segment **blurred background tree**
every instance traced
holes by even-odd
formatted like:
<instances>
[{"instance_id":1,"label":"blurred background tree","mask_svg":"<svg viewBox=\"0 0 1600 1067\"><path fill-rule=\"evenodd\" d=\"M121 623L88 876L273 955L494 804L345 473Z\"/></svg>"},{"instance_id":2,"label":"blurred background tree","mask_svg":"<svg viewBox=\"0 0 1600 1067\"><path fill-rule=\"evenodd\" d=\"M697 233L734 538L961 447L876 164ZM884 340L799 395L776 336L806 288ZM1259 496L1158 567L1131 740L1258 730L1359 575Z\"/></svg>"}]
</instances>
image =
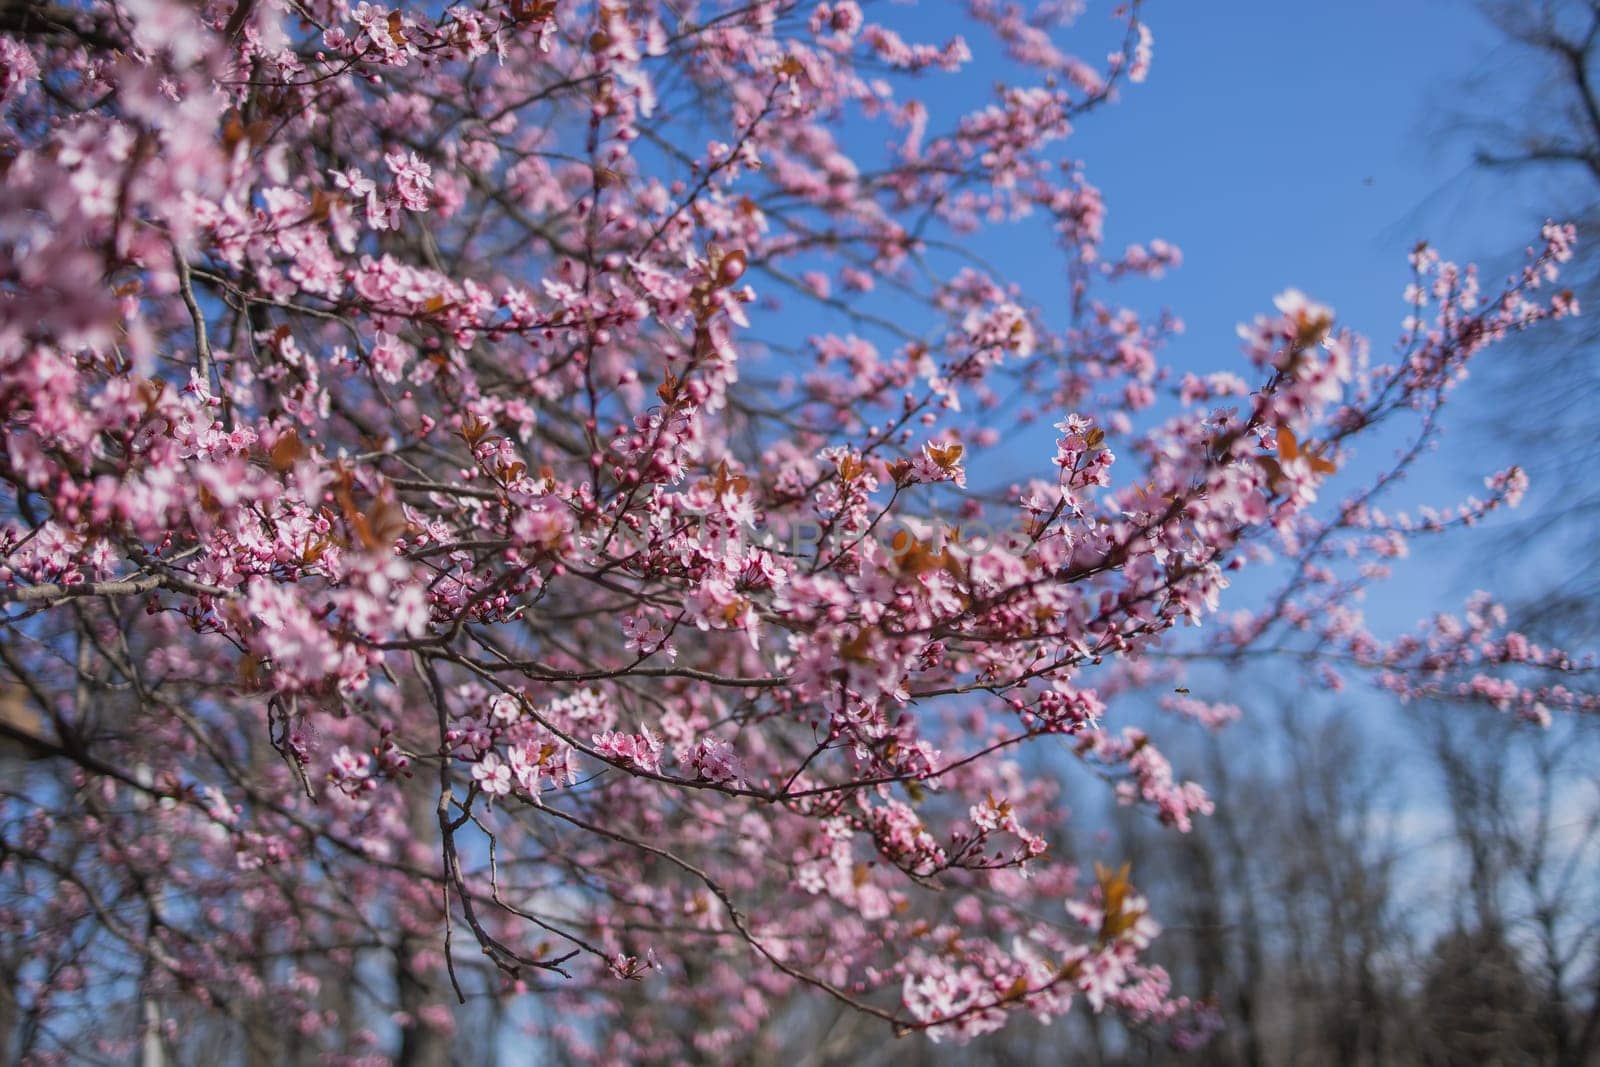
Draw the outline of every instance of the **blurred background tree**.
<instances>
[{"instance_id":1,"label":"blurred background tree","mask_svg":"<svg viewBox=\"0 0 1600 1067\"><path fill-rule=\"evenodd\" d=\"M1562 282L1575 290L1586 312L1545 333L1536 343L1517 343L1487 372L1492 381L1489 417L1497 434L1517 439L1539 500L1518 516L1515 538L1520 550L1498 555L1502 566L1519 568L1525 591L1523 621L1531 633L1591 636L1600 630L1600 481L1593 476L1600 452L1600 318L1593 313L1600 305L1600 68L1600 4L1592 0L1489 0L1478 5L1500 43L1469 82L1447 132L1471 150L1478 178L1487 182L1491 195L1535 201L1577 226L1580 246Z\"/></svg>"}]
</instances>

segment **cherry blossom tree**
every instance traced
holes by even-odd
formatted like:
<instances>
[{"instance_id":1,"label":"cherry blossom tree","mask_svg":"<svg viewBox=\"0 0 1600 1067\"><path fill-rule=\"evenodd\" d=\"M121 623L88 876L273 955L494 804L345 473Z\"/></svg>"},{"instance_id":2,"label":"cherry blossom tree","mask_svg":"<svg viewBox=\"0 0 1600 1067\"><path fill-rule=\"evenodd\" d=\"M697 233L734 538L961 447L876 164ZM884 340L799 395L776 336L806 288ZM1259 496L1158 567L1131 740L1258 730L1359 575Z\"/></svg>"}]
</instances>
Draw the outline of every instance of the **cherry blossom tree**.
<instances>
[{"instance_id":1,"label":"cherry blossom tree","mask_svg":"<svg viewBox=\"0 0 1600 1067\"><path fill-rule=\"evenodd\" d=\"M1573 234L1552 223L1501 287L1418 247L1398 346L1378 358L1324 306L1292 290L1217 348L1213 374L1177 374L1161 355L1181 321L1119 303L1119 288L1180 265L1179 250L1154 237L1120 252L1104 245L1105 200L1071 150L1073 128L1146 77L1153 43L1140 6L938 4L938 17L854 3L519 0L394 8L342 0L90 0L0 4L0 410L0 598L5 604L0 902L8 1052L27 1062L180 1058L440 1062L454 1027L489 1021L587 1062L728 1060L781 1043L784 1015L827 1000L891 1032L959 1042L1023 1016L1105 1011L1180 1047L1204 1040L1209 1011L1141 955L1160 930L1115 847L1066 849L1060 765L1078 765L1179 834L1212 805L1117 708L1139 689L1164 685L1172 712L1220 724L1236 711L1183 692L1190 657L1283 657L1329 687L1354 674L1406 696L1480 700L1526 720L1595 709L1588 663L1509 631L1487 597L1397 640L1375 635L1355 602L1415 540L1516 502L1526 481L1516 468L1490 475L1482 498L1397 515L1386 498L1436 440L1446 396L1485 346L1577 307L1553 282ZM986 234L1048 234L1058 275L986 261ZM1239 570L1258 571L1266 596L1229 597Z\"/></svg>"}]
</instances>

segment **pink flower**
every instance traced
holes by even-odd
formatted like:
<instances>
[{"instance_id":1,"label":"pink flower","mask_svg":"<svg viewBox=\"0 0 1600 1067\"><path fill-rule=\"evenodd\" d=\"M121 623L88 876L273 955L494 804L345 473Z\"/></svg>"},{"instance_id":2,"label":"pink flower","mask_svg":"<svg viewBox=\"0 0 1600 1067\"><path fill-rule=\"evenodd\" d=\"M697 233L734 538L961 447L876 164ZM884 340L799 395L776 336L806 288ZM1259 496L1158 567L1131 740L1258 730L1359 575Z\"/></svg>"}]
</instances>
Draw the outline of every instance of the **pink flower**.
<instances>
[{"instance_id":1,"label":"pink flower","mask_svg":"<svg viewBox=\"0 0 1600 1067\"><path fill-rule=\"evenodd\" d=\"M414 153L396 153L385 156L385 164L395 176L394 187L401 204L408 210L418 212L427 210L429 206L429 190L433 189L432 167Z\"/></svg>"},{"instance_id":2,"label":"pink flower","mask_svg":"<svg viewBox=\"0 0 1600 1067\"><path fill-rule=\"evenodd\" d=\"M744 774L742 763L730 742L709 736L699 741L689 759L689 764L699 777L715 783L731 782L736 783L742 781Z\"/></svg>"},{"instance_id":3,"label":"pink flower","mask_svg":"<svg viewBox=\"0 0 1600 1067\"><path fill-rule=\"evenodd\" d=\"M593 736L594 751L603 758L653 774L661 774L660 760L664 745L645 727L639 734L626 734L615 731L607 731Z\"/></svg>"},{"instance_id":4,"label":"pink flower","mask_svg":"<svg viewBox=\"0 0 1600 1067\"><path fill-rule=\"evenodd\" d=\"M513 784L512 768L504 762L495 753L489 752L472 768L472 776L482 790L491 797L508 795L511 791Z\"/></svg>"}]
</instances>

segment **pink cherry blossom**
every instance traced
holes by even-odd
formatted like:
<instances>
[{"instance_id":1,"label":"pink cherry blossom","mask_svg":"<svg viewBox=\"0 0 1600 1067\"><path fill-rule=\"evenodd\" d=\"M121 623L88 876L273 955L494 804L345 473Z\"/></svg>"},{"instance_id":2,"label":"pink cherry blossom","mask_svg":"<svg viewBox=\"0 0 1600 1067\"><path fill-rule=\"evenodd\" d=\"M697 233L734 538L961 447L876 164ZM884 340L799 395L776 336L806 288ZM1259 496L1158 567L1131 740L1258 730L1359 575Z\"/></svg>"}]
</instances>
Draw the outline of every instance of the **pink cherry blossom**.
<instances>
[{"instance_id":1,"label":"pink cherry blossom","mask_svg":"<svg viewBox=\"0 0 1600 1067\"><path fill-rule=\"evenodd\" d=\"M1365 682L1399 699L1478 703L1532 723L1600 710L1590 659L1510 629L1492 597L1438 606L1397 638L1358 607L1421 540L1518 505L1529 478L1512 466L1465 500L1397 499L1474 360L1505 337L1578 311L1555 281L1577 238L1554 222L1503 281L1417 248L1396 347L1367 343L1314 298L1290 289L1208 347L1216 363L1179 372L1166 351L1185 323L1125 293L1183 265L1181 250L1126 219L1105 245L1109 209L1076 132L1134 105L1154 52L1141 3L1104 5L1112 19L1074 19L1079 5L971 1L935 19L869 4L462 3L84 1L10 19L0 45L0 414L0 588L6 740L23 750L0 802L0 929L22 946L23 1062L132 1058L146 1035L248 1048L258 1015L331 1062L379 1064L446 1040L478 1010L522 1021L552 1057L588 1063L760 1061L789 1019L837 1008L891 1032L956 1041L1072 1011L1108 1011L1184 1047L1215 1030L1215 1010L1147 960L1160 920L1115 862L1121 844L1081 833L1058 782L1078 764L1134 815L1183 834L1214 809L1199 770L1161 751L1171 716L1132 721L1151 706L1219 730L1252 711L1249 693L1201 694L1188 664L1262 657L1328 689ZM1023 268L964 254L1012 240L1018 226L1055 250Z\"/></svg>"},{"instance_id":2,"label":"pink cherry blossom","mask_svg":"<svg viewBox=\"0 0 1600 1067\"><path fill-rule=\"evenodd\" d=\"M513 772L511 766L500 759L498 755L492 752L485 755L472 769L472 776L484 793L492 797L509 795L513 786Z\"/></svg>"}]
</instances>

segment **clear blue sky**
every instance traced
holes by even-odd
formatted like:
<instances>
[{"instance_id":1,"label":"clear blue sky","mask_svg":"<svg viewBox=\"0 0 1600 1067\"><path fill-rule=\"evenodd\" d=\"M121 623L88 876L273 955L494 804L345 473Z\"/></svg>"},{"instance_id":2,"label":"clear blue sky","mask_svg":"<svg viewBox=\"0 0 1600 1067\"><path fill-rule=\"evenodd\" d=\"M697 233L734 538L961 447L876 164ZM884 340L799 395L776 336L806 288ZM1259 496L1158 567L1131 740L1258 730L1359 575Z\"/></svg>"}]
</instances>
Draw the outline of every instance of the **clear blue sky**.
<instances>
[{"instance_id":1,"label":"clear blue sky","mask_svg":"<svg viewBox=\"0 0 1600 1067\"><path fill-rule=\"evenodd\" d=\"M1156 33L1156 61L1146 85L1130 87L1117 107L1084 122L1077 142L1093 176L1109 194L1112 244L1159 234L1183 247L1186 267L1159 283L1159 298L1180 312L1191 328L1183 352L1206 364L1215 346L1231 344L1232 326L1290 284L1337 308L1342 320L1387 345L1404 311L1398 294L1407 277L1405 254L1423 236L1449 256L1463 258L1516 246L1528 237L1525 205L1475 196L1458 178L1468 157L1465 147L1440 136L1441 112L1453 106L1462 83L1491 51L1493 36L1466 0L1358 0L1330 3L1307 0L1228 0L1218 3L1152 0L1146 13Z\"/></svg>"}]
</instances>

